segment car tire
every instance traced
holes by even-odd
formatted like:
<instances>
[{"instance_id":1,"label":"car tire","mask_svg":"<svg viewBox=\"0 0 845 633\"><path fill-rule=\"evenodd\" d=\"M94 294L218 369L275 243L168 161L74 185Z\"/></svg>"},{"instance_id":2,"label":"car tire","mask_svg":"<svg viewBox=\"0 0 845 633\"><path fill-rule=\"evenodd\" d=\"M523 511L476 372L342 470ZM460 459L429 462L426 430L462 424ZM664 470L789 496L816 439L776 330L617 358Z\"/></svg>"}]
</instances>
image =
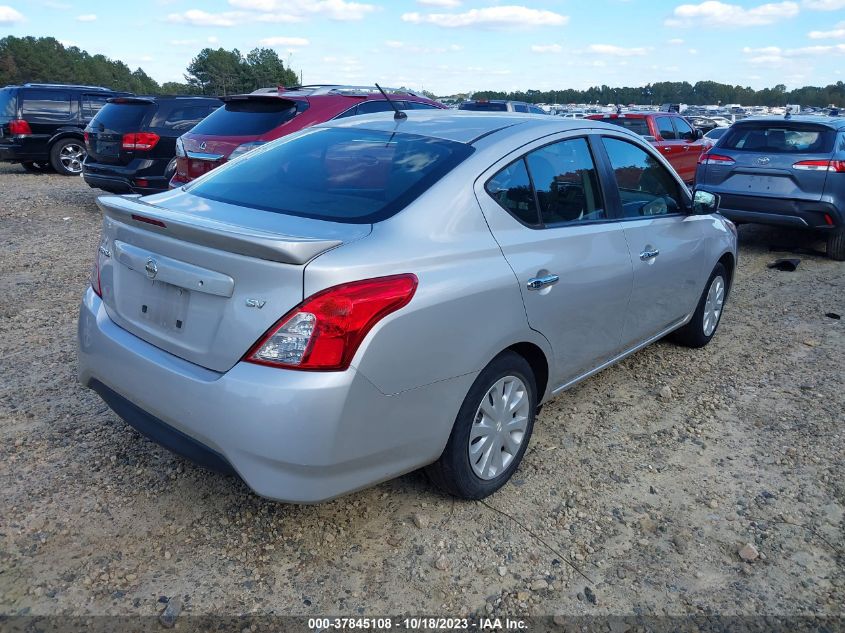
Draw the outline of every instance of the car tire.
<instances>
[{"instance_id":1,"label":"car tire","mask_svg":"<svg viewBox=\"0 0 845 633\"><path fill-rule=\"evenodd\" d=\"M35 173L42 173L47 171L52 168L49 163L41 162L30 161L26 161L21 163L22 167L28 172Z\"/></svg>"},{"instance_id":2,"label":"car tire","mask_svg":"<svg viewBox=\"0 0 845 633\"><path fill-rule=\"evenodd\" d=\"M82 140L72 137L61 139L54 144L50 151L50 163L58 174L69 176L75 176L81 174L82 170L82 163L86 154Z\"/></svg>"},{"instance_id":3,"label":"car tire","mask_svg":"<svg viewBox=\"0 0 845 633\"><path fill-rule=\"evenodd\" d=\"M728 290L728 274L723 264L718 263L712 272L705 287L691 320L685 325L669 335L670 340L686 347L699 348L708 344L715 334L721 319Z\"/></svg>"},{"instance_id":4,"label":"car tire","mask_svg":"<svg viewBox=\"0 0 845 633\"><path fill-rule=\"evenodd\" d=\"M503 486L518 468L530 440L537 408L537 399L535 377L530 365L523 357L512 351L505 351L499 355L481 372L472 385L460 408L447 444L438 461L426 468L428 479L447 494L466 499L480 499L488 496Z\"/></svg>"},{"instance_id":5,"label":"car tire","mask_svg":"<svg viewBox=\"0 0 845 633\"><path fill-rule=\"evenodd\" d=\"M845 227L841 227L828 234L826 244L826 251L829 258L838 261L845 261Z\"/></svg>"}]
</instances>

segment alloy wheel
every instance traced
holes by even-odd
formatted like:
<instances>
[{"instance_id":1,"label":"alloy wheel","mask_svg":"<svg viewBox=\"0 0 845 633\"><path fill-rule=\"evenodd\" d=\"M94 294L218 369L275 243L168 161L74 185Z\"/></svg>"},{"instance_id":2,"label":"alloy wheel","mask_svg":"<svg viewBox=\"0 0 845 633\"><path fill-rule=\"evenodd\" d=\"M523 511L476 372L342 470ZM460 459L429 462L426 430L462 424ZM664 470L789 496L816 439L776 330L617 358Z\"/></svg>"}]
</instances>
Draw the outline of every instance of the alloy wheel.
<instances>
[{"instance_id":1,"label":"alloy wheel","mask_svg":"<svg viewBox=\"0 0 845 633\"><path fill-rule=\"evenodd\" d=\"M85 157L85 151L81 145L74 143L70 143L61 148L59 158L64 168L68 171L74 173L81 173L82 169L82 162Z\"/></svg>"}]
</instances>

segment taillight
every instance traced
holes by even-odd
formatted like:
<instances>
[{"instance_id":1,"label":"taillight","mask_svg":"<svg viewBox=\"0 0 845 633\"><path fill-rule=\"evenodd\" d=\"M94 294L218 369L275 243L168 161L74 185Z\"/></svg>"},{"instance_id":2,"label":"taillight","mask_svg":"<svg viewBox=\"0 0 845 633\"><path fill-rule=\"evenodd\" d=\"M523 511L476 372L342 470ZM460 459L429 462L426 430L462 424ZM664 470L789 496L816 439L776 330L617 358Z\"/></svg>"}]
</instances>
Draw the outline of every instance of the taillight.
<instances>
[{"instance_id":1,"label":"taillight","mask_svg":"<svg viewBox=\"0 0 845 633\"><path fill-rule=\"evenodd\" d=\"M91 287L98 296L102 298L102 293L100 272L102 265L102 260L111 256L110 252L106 246L107 242L103 240L98 247L92 267L90 279Z\"/></svg>"},{"instance_id":2,"label":"taillight","mask_svg":"<svg viewBox=\"0 0 845 633\"><path fill-rule=\"evenodd\" d=\"M291 369L336 371L347 369L365 336L381 319L407 305L416 291L418 280L414 274L402 274L347 283L335 286L313 295L278 321L250 350L243 359L249 362Z\"/></svg>"},{"instance_id":3,"label":"taillight","mask_svg":"<svg viewBox=\"0 0 845 633\"><path fill-rule=\"evenodd\" d=\"M20 119L16 120L9 121L9 134L14 136L21 135L31 135L32 131L27 121Z\"/></svg>"},{"instance_id":4,"label":"taillight","mask_svg":"<svg viewBox=\"0 0 845 633\"><path fill-rule=\"evenodd\" d=\"M807 171L820 171L841 173L845 173L845 161L837 160L809 160L805 161L801 161L793 164L793 169Z\"/></svg>"},{"instance_id":5,"label":"taillight","mask_svg":"<svg viewBox=\"0 0 845 633\"><path fill-rule=\"evenodd\" d=\"M708 151L699 155L698 164L709 165L716 165L729 166L735 164L735 160L727 156L709 153Z\"/></svg>"},{"instance_id":6,"label":"taillight","mask_svg":"<svg viewBox=\"0 0 845 633\"><path fill-rule=\"evenodd\" d=\"M124 150L137 151L148 151L154 148L160 138L157 134L149 132L125 133L122 138L122 147Z\"/></svg>"}]
</instances>

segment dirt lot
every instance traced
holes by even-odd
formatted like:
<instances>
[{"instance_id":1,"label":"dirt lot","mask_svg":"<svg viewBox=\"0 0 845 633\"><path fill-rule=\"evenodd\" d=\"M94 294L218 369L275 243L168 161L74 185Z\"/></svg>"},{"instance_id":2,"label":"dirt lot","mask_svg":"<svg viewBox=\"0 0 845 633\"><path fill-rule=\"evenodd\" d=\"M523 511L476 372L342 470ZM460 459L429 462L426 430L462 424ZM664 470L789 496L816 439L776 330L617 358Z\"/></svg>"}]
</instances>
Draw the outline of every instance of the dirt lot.
<instances>
[{"instance_id":1,"label":"dirt lot","mask_svg":"<svg viewBox=\"0 0 845 633\"><path fill-rule=\"evenodd\" d=\"M769 270L770 244L795 244L795 235L742 226L739 270L718 336L707 349L691 351L660 342L564 394L542 410L528 454L513 482L482 505L441 497L418 472L321 506L286 506L258 498L237 480L204 471L144 440L76 382L75 339L77 304L86 285L101 221L94 196L81 179L27 174L17 167L1 167L0 190L0 614L159 614L168 598L181 597L185 614L558 614L845 614L845 388L845 322L824 315L845 312L845 265L805 253L796 273ZM760 556L744 563L738 551L749 542Z\"/></svg>"}]
</instances>

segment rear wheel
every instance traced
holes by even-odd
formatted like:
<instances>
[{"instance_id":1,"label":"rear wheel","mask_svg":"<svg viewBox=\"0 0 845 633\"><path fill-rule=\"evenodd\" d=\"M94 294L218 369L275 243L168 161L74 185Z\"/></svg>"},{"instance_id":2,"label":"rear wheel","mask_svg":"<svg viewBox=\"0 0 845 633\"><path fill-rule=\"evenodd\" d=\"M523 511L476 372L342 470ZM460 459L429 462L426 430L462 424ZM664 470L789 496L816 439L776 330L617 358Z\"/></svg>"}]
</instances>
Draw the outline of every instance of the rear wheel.
<instances>
[{"instance_id":1,"label":"rear wheel","mask_svg":"<svg viewBox=\"0 0 845 633\"><path fill-rule=\"evenodd\" d=\"M74 138L65 138L56 142L51 149L50 154L50 160L53 167L59 174L70 176L77 175L82 172L82 163L86 155L84 146L81 140Z\"/></svg>"},{"instance_id":2,"label":"rear wheel","mask_svg":"<svg viewBox=\"0 0 845 633\"><path fill-rule=\"evenodd\" d=\"M532 432L537 406L537 399L534 374L526 360L514 352L506 351L495 358L480 374L471 387L460 409L447 445L439 460L425 469L429 479L445 492L465 499L481 499L493 493L506 483L517 469L526 450Z\"/></svg>"},{"instance_id":3,"label":"rear wheel","mask_svg":"<svg viewBox=\"0 0 845 633\"><path fill-rule=\"evenodd\" d=\"M841 227L828 234L827 238L826 249L828 257L837 261L845 261L845 227Z\"/></svg>"},{"instance_id":4,"label":"rear wheel","mask_svg":"<svg viewBox=\"0 0 845 633\"><path fill-rule=\"evenodd\" d=\"M683 327L670 334L669 338L677 343L688 347L697 348L705 346L714 336L720 321L727 293L727 273L723 264L718 263L711 274L692 319Z\"/></svg>"}]
</instances>

